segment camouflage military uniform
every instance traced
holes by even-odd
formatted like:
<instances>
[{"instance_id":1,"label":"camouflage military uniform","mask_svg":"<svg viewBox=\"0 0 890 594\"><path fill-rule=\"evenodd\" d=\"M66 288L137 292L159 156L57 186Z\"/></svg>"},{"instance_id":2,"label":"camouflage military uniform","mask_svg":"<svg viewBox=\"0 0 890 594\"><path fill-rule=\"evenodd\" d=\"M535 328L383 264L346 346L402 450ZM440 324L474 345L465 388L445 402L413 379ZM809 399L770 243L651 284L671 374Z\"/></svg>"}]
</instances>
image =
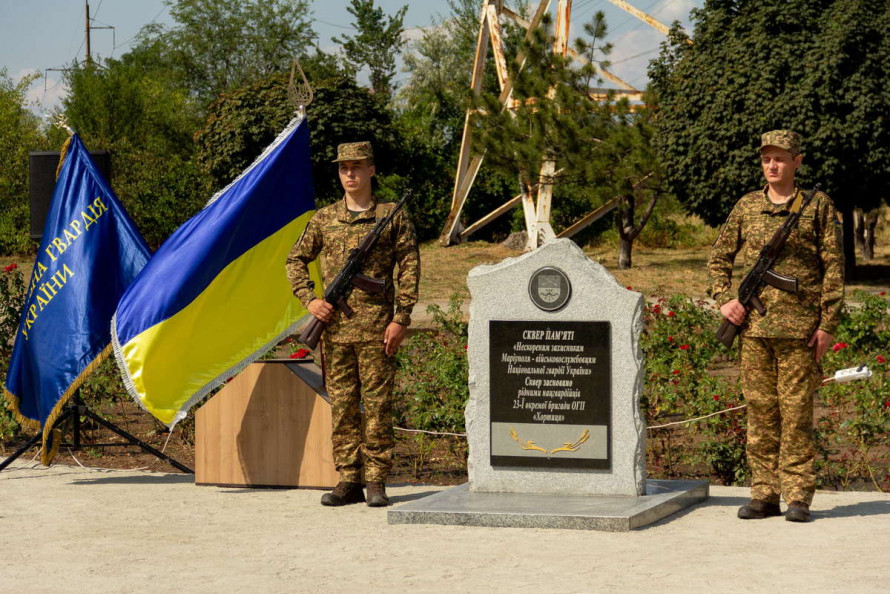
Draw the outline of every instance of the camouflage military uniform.
<instances>
[{"instance_id":1,"label":"camouflage military uniform","mask_svg":"<svg viewBox=\"0 0 890 594\"><path fill-rule=\"evenodd\" d=\"M774 266L775 273L798 278L798 293L794 294L769 286L764 287L759 296L768 313L762 316L755 310L750 311L742 328L740 369L744 394L747 402L748 432L747 456L752 473L752 498L776 504L783 495L786 502L799 501L810 504L815 489L814 458L812 423L814 392L821 380L821 369L808 342L818 328L832 335L836 333L843 300L843 259L840 222L831 200L823 193L818 193L801 214L798 225L789 237ZM766 188L747 194L734 207L712 247L708 267L711 280L710 293L720 307L738 296L731 283L733 263L738 252L744 249L745 274L756 261L761 249L783 223L793 196L785 206L770 202Z\"/></svg>"},{"instance_id":2,"label":"camouflage military uniform","mask_svg":"<svg viewBox=\"0 0 890 594\"><path fill-rule=\"evenodd\" d=\"M418 298L419 256L414 230L404 211L400 211L381 236L363 270L364 275L386 280L386 290L381 294L355 289L347 301L355 313L350 320L338 309L325 330L322 347L326 365L326 386L332 402L334 461L342 481L360 483L364 463L366 480L384 482L391 467L394 442L392 423L392 391L395 368L394 358L385 354L383 340L384 331L391 320L408 327L412 310ZM321 255L324 284L329 285L345 263L351 250L357 247L379 218L386 216L395 205L372 203L368 210L357 214L348 212L344 199L317 211L287 258L286 269L293 292L306 307L316 296L311 287L307 264ZM365 437L362 441L360 402L365 408ZM393 274L398 264L397 291L393 284Z\"/></svg>"}]
</instances>

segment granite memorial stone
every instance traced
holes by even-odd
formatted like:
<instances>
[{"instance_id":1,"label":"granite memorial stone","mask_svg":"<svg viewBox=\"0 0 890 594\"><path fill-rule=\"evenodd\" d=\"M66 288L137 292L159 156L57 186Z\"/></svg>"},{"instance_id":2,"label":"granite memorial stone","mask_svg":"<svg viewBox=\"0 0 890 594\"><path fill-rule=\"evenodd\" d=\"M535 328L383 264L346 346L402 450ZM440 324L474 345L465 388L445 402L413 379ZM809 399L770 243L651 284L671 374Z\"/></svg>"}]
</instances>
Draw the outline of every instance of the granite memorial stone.
<instances>
[{"instance_id":1,"label":"granite memorial stone","mask_svg":"<svg viewBox=\"0 0 890 594\"><path fill-rule=\"evenodd\" d=\"M503 262L474 268L467 279L471 294L469 338L470 398L466 411L469 448L469 488L471 492L531 493L583 495L643 495L645 488L644 457L644 428L638 404L643 382L639 337L642 329L643 296L620 285L601 265L590 260L573 241L555 240L532 252Z\"/></svg>"},{"instance_id":2,"label":"granite memorial stone","mask_svg":"<svg viewBox=\"0 0 890 594\"><path fill-rule=\"evenodd\" d=\"M620 285L601 265L590 260L571 240L551 241L527 254L470 270L468 281L471 294L468 354L470 399L466 408L469 483L396 506L386 513L390 524L443 524L500 527L535 527L624 531L646 526L708 498L708 484L704 481L646 480L644 462L644 424L639 407L643 383L643 364L639 341L642 329L643 296Z\"/></svg>"}]
</instances>

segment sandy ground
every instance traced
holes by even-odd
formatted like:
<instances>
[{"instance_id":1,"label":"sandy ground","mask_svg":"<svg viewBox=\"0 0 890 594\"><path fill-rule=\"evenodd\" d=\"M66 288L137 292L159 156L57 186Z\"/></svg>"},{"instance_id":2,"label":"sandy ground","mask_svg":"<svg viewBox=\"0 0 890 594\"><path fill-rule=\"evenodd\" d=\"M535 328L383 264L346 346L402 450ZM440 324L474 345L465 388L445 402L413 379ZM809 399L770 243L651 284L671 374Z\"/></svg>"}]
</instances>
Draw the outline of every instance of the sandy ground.
<instances>
[{"instance_id":1,"label":"sandy ground","mask_svg":"<svg viewBox=\"0 0 890 594\"><path fill-rule=\"evenodd\" d=\"M890 585L890 494L819 492L813 507L816 522L796 525L777 518L759 521L736 520L736 509L748 497L744 488L711 487L711 500L647 528L627 533L443 526L387 525L385 510L358 505L330 509L319 506L319 490L253 490L194 486L192 476L144 472L97 470L60 466L47 469L19 463L0 473L0 592L406 592L792 592L887 592ZM442 487L393 486L388 489L396 505L430 494Z\"/></svg>"}]
</instances>

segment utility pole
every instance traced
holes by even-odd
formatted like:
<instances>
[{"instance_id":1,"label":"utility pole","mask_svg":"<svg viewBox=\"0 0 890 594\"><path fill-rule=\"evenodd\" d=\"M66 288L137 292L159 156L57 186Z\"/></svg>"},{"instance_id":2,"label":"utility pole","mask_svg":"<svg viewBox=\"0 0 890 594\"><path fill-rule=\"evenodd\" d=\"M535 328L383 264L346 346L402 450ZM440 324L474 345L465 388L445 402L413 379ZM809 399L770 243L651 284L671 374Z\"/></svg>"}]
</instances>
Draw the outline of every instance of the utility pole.
<instances>
[{"instance_id":1,"label":"utility pole","mask_svg":"<svg viewBox=\"0 0 890 594\"><path fill-rule=\"evenodd\" d=\"M91 30L98 29L111 29L114 35L115 26L92 26L91 23L89 1L85 0L85 51L86 49L85 62L88 64L92 63L91 50Z\"/></svg>"},{"instance_id":2,"label":"utility pole","mask_svg":"<svg viewBox=\"0 0 890 594\"><path fill-rule=\"evenodd\" d=\"M89 63L91 62L91 54L90 31L90 17L89 4L88 0L85 0L85 38L86 58L86 62Z\"/></svg>"}]
</instances>

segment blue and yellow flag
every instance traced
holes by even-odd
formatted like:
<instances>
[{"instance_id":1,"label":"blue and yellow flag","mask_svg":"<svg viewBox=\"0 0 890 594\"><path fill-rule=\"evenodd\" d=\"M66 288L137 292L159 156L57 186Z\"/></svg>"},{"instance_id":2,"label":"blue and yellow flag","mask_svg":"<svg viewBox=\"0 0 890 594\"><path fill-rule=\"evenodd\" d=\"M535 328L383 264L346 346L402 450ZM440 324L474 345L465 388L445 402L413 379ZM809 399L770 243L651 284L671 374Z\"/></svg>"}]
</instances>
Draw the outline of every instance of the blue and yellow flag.
<instances>
[{"instance_id":1,"label":"blue and yellow flag","mask_svg":"<svg viewBox=\"0 0 890 594\"><path fill-rule=\"evenodd\" d=\"M112 322L115 353L128 390L146 410L171 427L185 416L189 408L212 390L295 331L307 313L291 291L284 268L286 257L314 212L308 128L305 119L296 118L246 171L212 198L204 209L169 236L121 299ZM318 287L322 286L316 269L313 274Z\"/></svg>"},{"instance_id":2,"label":"blue and yellow flag","mask_svg":"<svg viewBox=\"0 0 890 594\"><path fill-rule=\"evenodd\" d=\"M150 251L76 134L66 142L41 242L30 280L22 316L15 340L4 390L18 419L27 427L43 429L43 464L49 464L53 455L46 446L52 426L68 400L90 372L111 352L110 323L119 299L150 257Z\"/></svg>"}]
</instances>

